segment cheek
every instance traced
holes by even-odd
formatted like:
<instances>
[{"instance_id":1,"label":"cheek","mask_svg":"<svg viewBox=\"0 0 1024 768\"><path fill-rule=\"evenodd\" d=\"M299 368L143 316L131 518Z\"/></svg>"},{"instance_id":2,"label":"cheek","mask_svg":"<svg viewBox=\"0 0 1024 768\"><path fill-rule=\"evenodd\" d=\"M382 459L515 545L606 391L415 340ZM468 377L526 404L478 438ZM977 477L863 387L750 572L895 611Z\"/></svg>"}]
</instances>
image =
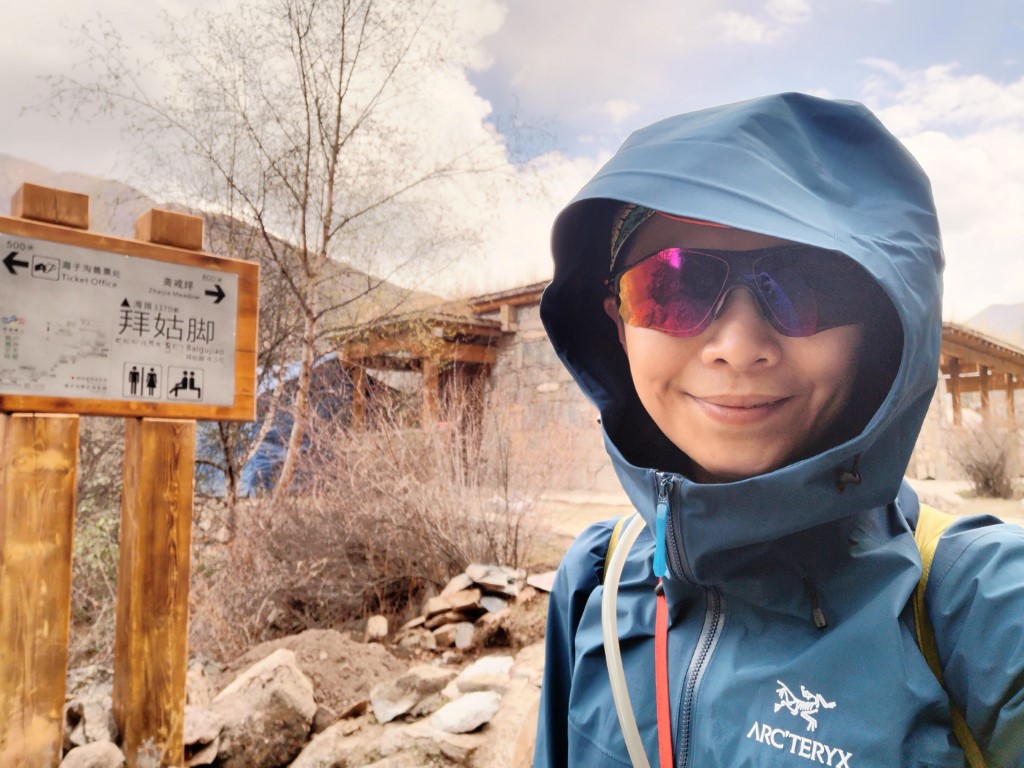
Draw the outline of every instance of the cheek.
<instances>
[{"instance_id":1,"label":"cheek","mask_svg":"<svg viewBox=\"0 0 1024 768\"><path fill-rule=\"evenodd\" d=\"M823 332L814 337L815 344L803 350L803 359L810 378L816 382L820 397L828 401L833 407L840 408L846 404L852 395L858 368L858 362L863 354L864 334L862 326L846 326Z\"/></svg>"},{"instance_id":2,"label":"cheek","mask_svg":"<svg viewBox=\"0 0 1024 768\"><path fill-rule=\"evenodd\" d=\"M624 325L625 348L634 382L638 385L656 386L660 384L665 385L685 367L694 354L689 339L676 338L653 330Z\"/></svg>"}]
</instances>

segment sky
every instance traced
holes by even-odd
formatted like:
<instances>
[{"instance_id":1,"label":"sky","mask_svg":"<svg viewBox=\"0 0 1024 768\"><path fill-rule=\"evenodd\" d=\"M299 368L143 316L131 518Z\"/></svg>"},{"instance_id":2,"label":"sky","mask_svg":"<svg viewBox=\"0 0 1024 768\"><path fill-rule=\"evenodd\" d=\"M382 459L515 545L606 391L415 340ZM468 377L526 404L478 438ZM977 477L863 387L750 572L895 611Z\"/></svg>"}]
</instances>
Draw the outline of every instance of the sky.
<instances>
[{"instance_id":1,"label":"sky","mask_svg":"<svg viewBox=\"0 0 1024 768\"><path fill-rule=\"evenodd\" d=\"M1018 254L1024 241L1024 2L1017 0L653 0L625 3L606 0L449 0L460 13L456 34L468 52L453 69L430 81L431 95L461 120L444 128L479 137L481 122L497 127L495 150L505 153L508 167L526 182L488 197L486 206L474 206L469 194L461 204L484 240L470 264L451 277L442 290L481 293L547 279L551 273L548 240L552 218L633 130L665 116L774 92L798 90L822 96L863 101L905 143L932 179L947 259L944 317L961 322L992 303L1024 303L1024 261ZM72 43L81 24L100 12L145 51L145 40L159 29L158 7L173 17L192 14L199 0L91 0L36 0L0 11L6 29L18 29L22 43L9 50L0 87L0 151L60 171L76 171L129 181L121 128L114 119L72 120L40 108L49 89L42 77L73 73L80 57Z\"/></svg>"}]
</instances>

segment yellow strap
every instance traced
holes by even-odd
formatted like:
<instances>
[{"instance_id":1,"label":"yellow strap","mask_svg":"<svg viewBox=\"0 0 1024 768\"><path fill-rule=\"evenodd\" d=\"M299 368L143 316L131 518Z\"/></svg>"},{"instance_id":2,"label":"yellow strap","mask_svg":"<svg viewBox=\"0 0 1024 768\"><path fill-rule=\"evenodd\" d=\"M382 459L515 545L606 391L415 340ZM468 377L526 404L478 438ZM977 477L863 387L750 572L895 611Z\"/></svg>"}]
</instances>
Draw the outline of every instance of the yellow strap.
<instances>
[{"instance_id":1,"label":"yellow strap","mask_svg":"<svg viewBox=\"0 0 1024 768\"><path fill-rule=\"evenodd\" d=\"M914 621L918 644L928 664L939 683L943 686L943 673L935 636L925 608L925 593L936 549L942 534L957 518L921 503L919 517L915 532L915 540L921 553L922 565L922 574L913 596ZM963 716L950 700L949 704L952 718L954 734L964 751L968 764L971 768L985 768L984 758Z\"/></svg>"},{"instance_id":2,"label":"yellow strap","mask_svg":"<svg viewBox=\"0 0 1024 768\"><path fill-rule=\"evenodd\" d=\"M604 582L611 558L622 532L626 524L632 516L631 514L620 517L617 521L613 529L609 542L604 561L602 576L602 583Z\"/></svg>"}]
</instances>

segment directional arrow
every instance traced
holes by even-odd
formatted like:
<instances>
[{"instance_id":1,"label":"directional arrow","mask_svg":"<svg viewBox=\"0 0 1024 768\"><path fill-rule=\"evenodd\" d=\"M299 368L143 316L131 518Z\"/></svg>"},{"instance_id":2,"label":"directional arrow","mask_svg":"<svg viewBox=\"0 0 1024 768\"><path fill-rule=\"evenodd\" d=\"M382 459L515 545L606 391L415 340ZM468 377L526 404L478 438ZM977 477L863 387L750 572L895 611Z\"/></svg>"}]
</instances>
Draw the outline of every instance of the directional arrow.
<instances>
[{"instance_id":1,"label":"directional arrow","mask_svg":"<svg viewBox=\"0 0 1024 768\"><path fill-rule=\"evenodd\" d=\"M225 298L226 294L223 290L220 284L215 284L215 290L206 290L204 295L213 296L217 297L213 303L218 304Z\"/></svg>"},{"instance_id":2,"label":"directional arrow","mask_svg":"<svg viewBox=\"0 0 1024 768\"><path fill-rule=\"evenodd\" d=\"M18 252L16 251L11 253L2 261L12 275L17 275L15 267L29 268L29 264L28 262L17 260Z\"/></svg>"}]
</instances>

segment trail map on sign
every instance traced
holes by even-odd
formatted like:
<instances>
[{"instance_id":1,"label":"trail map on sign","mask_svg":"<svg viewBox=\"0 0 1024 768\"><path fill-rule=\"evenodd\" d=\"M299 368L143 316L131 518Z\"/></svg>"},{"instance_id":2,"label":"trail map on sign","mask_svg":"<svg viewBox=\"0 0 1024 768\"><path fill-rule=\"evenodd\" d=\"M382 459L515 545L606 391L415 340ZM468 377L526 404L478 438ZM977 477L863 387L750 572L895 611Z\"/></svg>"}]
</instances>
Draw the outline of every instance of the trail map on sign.
<instances>
[{"instance_id":1,"label":"trail map on sign","mask_svg":"<svg viewBox=\"0 0 1024 768\"><path fill-rule=\"evenodd\" d=\"M21 395L223 405L232 405L235 393L235 345L238 299L238 275L228 272L3 234L0 251L0 392Z\"/></svg>"}]
</instances>

